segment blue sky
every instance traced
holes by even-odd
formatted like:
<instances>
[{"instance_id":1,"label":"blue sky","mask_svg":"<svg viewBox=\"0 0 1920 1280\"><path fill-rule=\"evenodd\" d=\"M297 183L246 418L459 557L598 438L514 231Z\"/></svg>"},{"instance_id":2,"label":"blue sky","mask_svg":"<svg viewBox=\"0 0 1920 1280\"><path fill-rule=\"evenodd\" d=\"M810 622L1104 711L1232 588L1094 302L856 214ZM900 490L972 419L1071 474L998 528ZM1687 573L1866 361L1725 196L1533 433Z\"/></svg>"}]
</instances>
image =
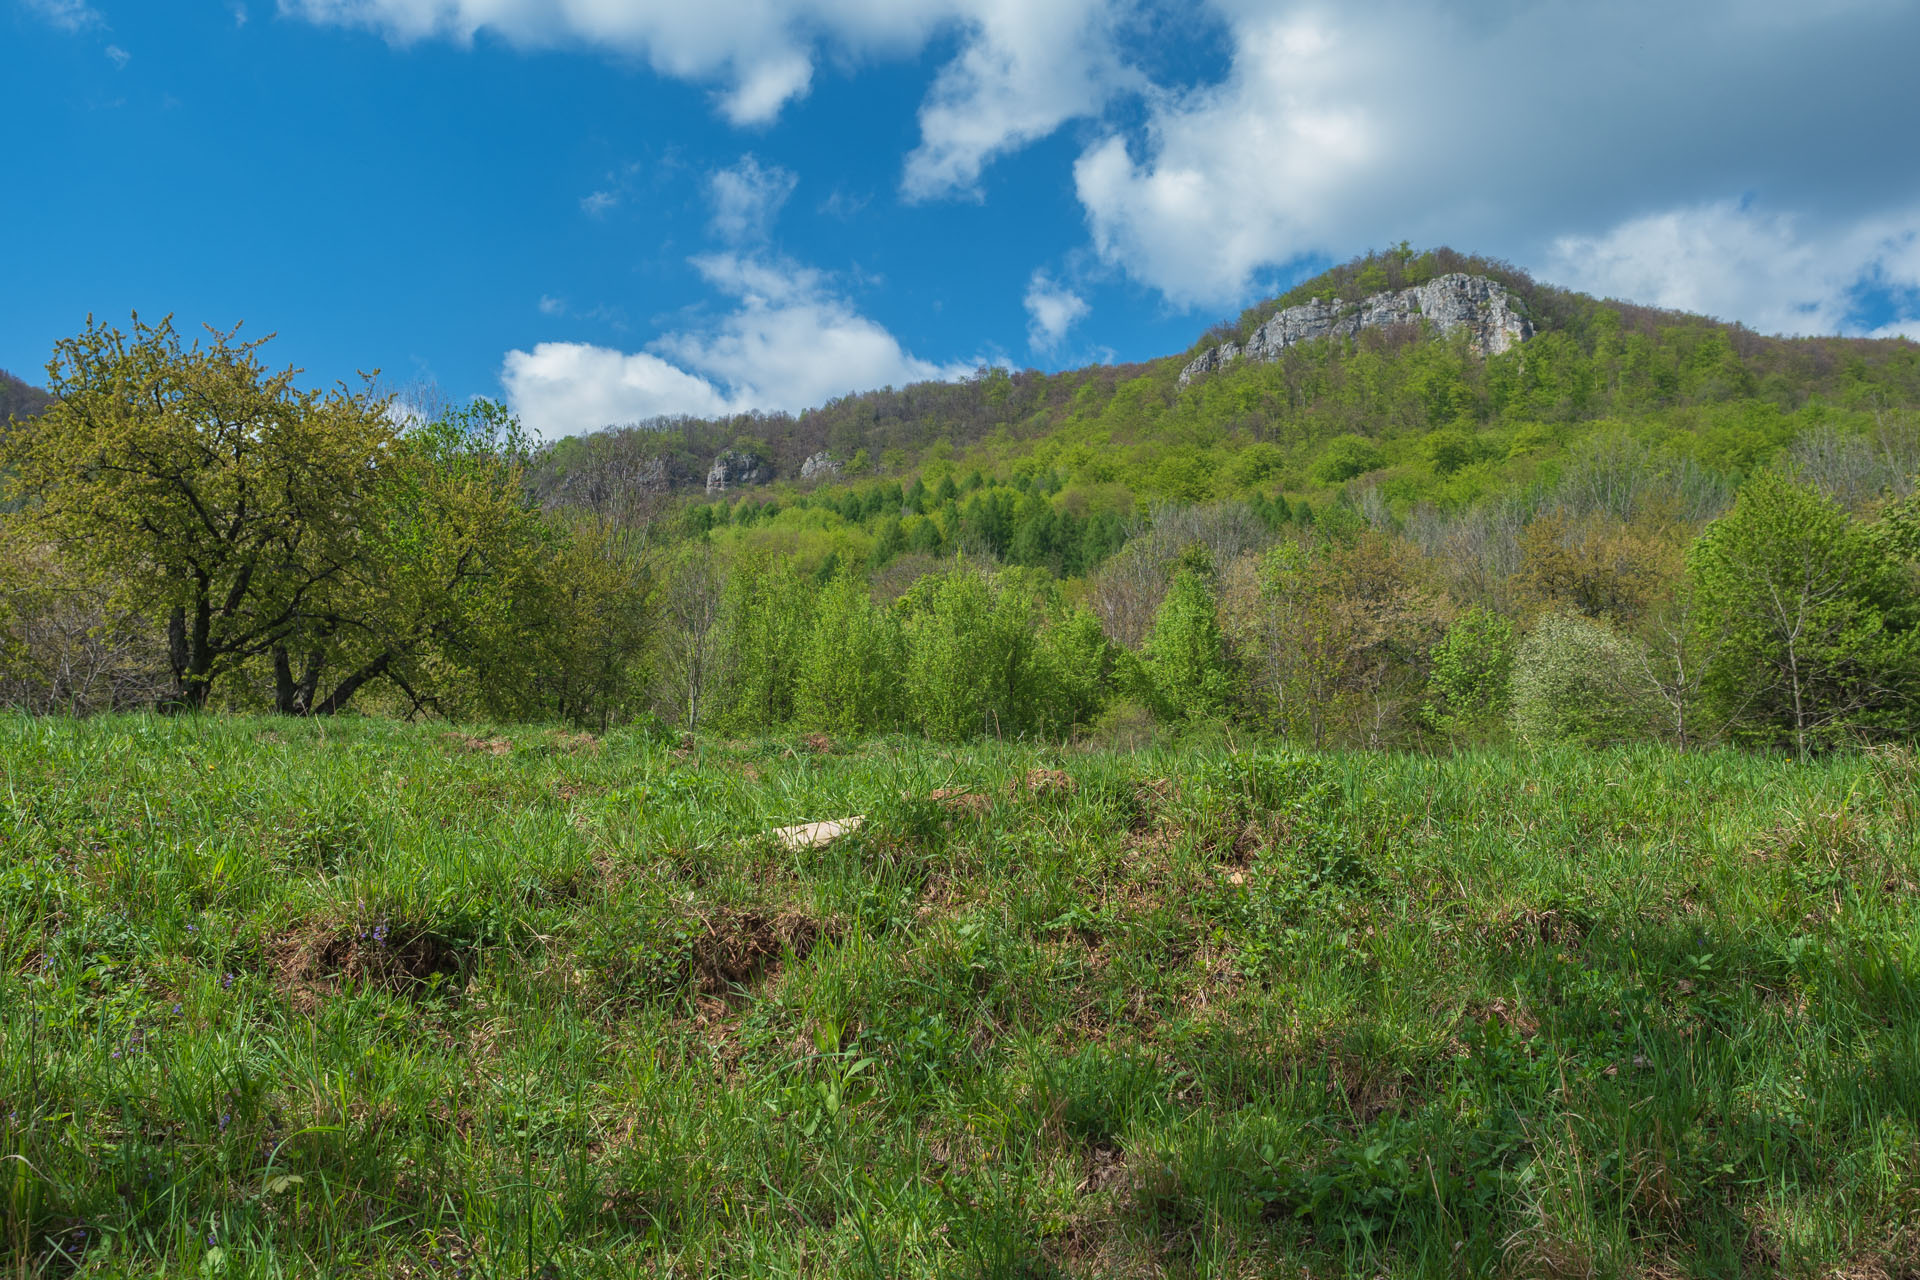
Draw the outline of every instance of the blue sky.
<instances>
[{"instance_id":1,"label":"blue sky","mask_svg":"<svg viewBox=\"0 0 1920 1280\"><path fill-rule=\"evenodd\" d=\"M15 181L0 214L0 365L37 381L54 339L129 312L280 334L273 352L324 382L375 367L396 388L430 380L449 396L502 395L549 437L664 413L799 408L873 385L961 375L987 360L1048 369L1180 350L1211 322L1327 263L1402 239L1499 255L1560 284L1742 320L1766 332L1920 333L1920 109L1909 83L1920 5L1882 0L1435 4L1155 3L1150 0L790 0L0 0L0 122Z\"/></svg>"}]
</instances>

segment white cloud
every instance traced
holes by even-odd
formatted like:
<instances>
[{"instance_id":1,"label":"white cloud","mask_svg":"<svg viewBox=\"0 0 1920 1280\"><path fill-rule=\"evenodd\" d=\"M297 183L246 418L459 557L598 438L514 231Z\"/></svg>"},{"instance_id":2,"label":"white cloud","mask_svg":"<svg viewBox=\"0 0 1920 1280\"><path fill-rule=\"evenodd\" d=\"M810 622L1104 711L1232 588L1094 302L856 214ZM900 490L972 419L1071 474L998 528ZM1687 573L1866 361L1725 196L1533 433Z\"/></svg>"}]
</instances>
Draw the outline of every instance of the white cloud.
<instances>
[{"instance_id":1,"label":"white cloud","mask_svg":"<svg viewBox=\"0 0 1920 1280\"><path fill-rule=\"evenodd\" d=\"M767 123L776 118L787 102L805 95L811 85L812 63L808 55L796 49L754 63L738 74L735 84L718 98L722 112L731 123L742 126Z\"/></svg>"},{"instance_id":2,"label":"white cloud","mask_svg":"<svg viewBox=\"0 0 1920 1280\"><path fill-rule=\"evenodd\" d=\"M970 376L973 363L938 364L912 356L886 328L858 312L822 272L783 261L725 252L695 259L694 265L714 288L734 301L733 310L711 326L666 334L635 355L581 343L548 343L507 354L502 376L510 404L530 429L548 439L661 415L713 416L755 409L797 411L848 393L886 385Z\"/></svg>"},{"instance_id":3,"label":"white cloud","mask_svg":"<svg viewBox=\"0 0 1920 1280\"><path fill-rule=\"evenodd\" d=\"M441 37L466 44L482 29L522 47L586 46L644 59L660 74L721 85L720 110L735 124L764 123L810 87L816 40L830 38L854 52L919 48L944 5L918 0L706 0L694 5L682 0L279 0L281 11L316 22L372 28L399 42Z\"/></svg>"},{"instance_id":4,"label":"white cloud","mask_svg":"<svg viewBox=\"0 0 1920 1280\"><path fill-rule=\"evenodd\" d=\"M132 59L132 55L124 49L116 45L109 44L104 51L106 57L114 64L116 69L123 70Z\"/></svg>"},{"instance_id":5,"label":"white cloud","mask_svg":"<svg viewBox=\"0 0 1920 1280\"><path fill-rule=\"evenodd\" d=\"M1370 112L1347 99L1350 86L1367 78L1365 64L1380 55L1309 19L1251 22L1239 30L1234 69L1228 81L1156 111L1152 127L1153 153L1141 162L1132 157L1126 139L1116 134L1087 148L1075 165L1075 182L1098 252L1180 303L1229 301L1244 293L1255 270L1327 243L1351 212L1348 189L1361 183L1383 157L1382 127ZM1380 73L1390 77L1399 69L1389 64Z\"/></svg>"},{"instance_id":6,"label":"white cloud","mask_svg":"<svg viewBox=\"0 0 1920 1280\"><path fill-rule=\"evenodd\" d=\"M25 7L53 26L69 32L78 32L85 29L105 25L103 18L86 0L24 0Z\"/></svg>"},{"instance_id":7,"label":"white cloud","mask_svg":"<svg viewBox=\"0 0 1920 1280\"><path fill-rule=\"evenodd\" d=\"M373 29L400 43L434 38L469 44L482 30L524 47L586 46L644 60L661 75L718 85L717 108L734 125L763 125L810 90L816 62L824 53L850 62L872 57L914 57L937 37L958 32L959 52L938 76L921 111L922 143L907 161L902 188L915 200L971 190L984 164L1000 153L1049 134L1067 120L1098 112L1120 87L1138 80L1124 69L1110 28L1142 0L705 0L693 5L680 0L279 0L281 12L315 22Z\"/></svg>"},{"instance_id":8,"label":"white cloud","mask_svg":"<svg viewBox=\"0 0 1920 1280\"><path fill-rule=\"evenodd\" d=\"M1861 213L1908 212L1920 204L1920 182L1900 167L1872 162L1873 139L1911 127L1916 111L1893 64L1920 34L1920 9L1883 0L1831 7L1758 0L1715 0L1679 7L1643 0L1600 6L1526 2L1474 7L1409 0L1337 7L1273 0L1213 0L1227 27L1231 69L1218 84L1145 96L1146 120L1139 130L1108 129L1082 149L1074 180L1098 254L1179 305L1238 305L1300 260L1339 258L1405 238L1542 263L1571 232L1594 238L1651 212L1695 208L1743 191L1781 200L1794 244L1848 243ZM1763 300L1764 272L1746 299L1716 291L1707 277L1694 282L1702 296L1732 297L1734 317L1761 324L1817 323L1834 315L1838 293L1799 293L1785 310ZM1780 228L1763 219L1742 226L1749 252L1782 245ZM1796 283L1826 279L1824 249L1791 264ZM1698 254L1681 256L1681 268L1711 269Z\"/></svg>"},{"instance_id":9,"label":"white cloud","mask_svg":"<svg viewBox=\"0 0 1920 1280\"><path fill-rule=\"evenodd\" d=\"M1081 296L1054 281L1043 271L1036 270L1031 277L1024 301L1029 318L1028 331L1029 343L1035 350L1049 352L1057 348L1072 325L1089 313L1089 305Z\"/></svg>"},{"instance_id":10,"label":"white cloud","mask_svg":"<svg viewBox=\"0 0 1920 1280\"><path fill-rule=\"evenodd\" d=\"M619 196L611 191L600 190L591 193L580 200L580 207L588 216L597 218L602 217L620 203Z\"/></svg>"},{"instance_id":11,"label":"white cloud","mask_svg":"<svg viewBox=\"0 0 1920 1280\"><path fill-rule=\"evenodd\" d=\"M542 295L537 304L539 312L543 315L554 317L566 314L568 308L565 299L552 295Z\"/></svg>"},{"instance_id":12,"label":"white cloud","mask_svg":"<svg viewBox=\"0 0 1920 1280\"><path fill-rule=\"evenodd\" d=\"M736 243L766 240L777 215L797 186L797 175L779 166L763 166L749 153L733 166L715 172L709 176L708 193L713 210L711 228L725 240Z\"/></svg>"},{"instance_id":13,"label":"white cloud","mask_svg":"<svg viewBox=\"0 0 1920 1280\"><path fill-rule=\"evenodd\" d=\"M249 19L249 13L246 4L236 2L231 5L231 11L236 29L245 26Z\"/></svg>"},{"instance_id":14,"label":"white cloud","mask_svg":"<svg viewBox=\"0 0 1920 1280\"><path fill-rule=\"evenodd\" d=\"M1115 14L1127 7L1109 0L981 0L968 19L972 34L957 58L940 71L919 114L923 141L907 158L902 187L910 200L973 192L984 166L996 156L1043 138L1070 119L1096 113L1125 88L1144 89L1146 80L1125 67L1114 44L1112 26Z\"/></svg>"},{"instance_id":15,"label":"white cloud","mask_svg":"<svg viewBox=\"0 0 1920 1280\"><path fill-rule=\"evenodd\" d=\"M516 350L507 353L501 375L509 403L530 431L549 439L664 415L714 416L732 411L730 403L711 383L648 353L630 354L582 343L539 343L531 352Z\"/></svg>"},{"instance_id":16,"label":"white cloud","mask_svg":"<svg viewBox=\"0 0 1920 1280\"><path fill-rule=\"evenodd\" d=\"M1558 282L1596 294L1741 321L1763 332L1798 335L1835 333L1847 329L1854 287L1869 281L1908 290L1920 288L1920 261L1912 251L1920 208L1902 217L1877 217L1821 231L1804 232L1795 217L1728 201L1681 208L1627 220L1598 236L1561 236L1550 253L1549 274ZM1889 334L1912 330L1914 320L1889 325Z\"/></svg>"}]
</instances>

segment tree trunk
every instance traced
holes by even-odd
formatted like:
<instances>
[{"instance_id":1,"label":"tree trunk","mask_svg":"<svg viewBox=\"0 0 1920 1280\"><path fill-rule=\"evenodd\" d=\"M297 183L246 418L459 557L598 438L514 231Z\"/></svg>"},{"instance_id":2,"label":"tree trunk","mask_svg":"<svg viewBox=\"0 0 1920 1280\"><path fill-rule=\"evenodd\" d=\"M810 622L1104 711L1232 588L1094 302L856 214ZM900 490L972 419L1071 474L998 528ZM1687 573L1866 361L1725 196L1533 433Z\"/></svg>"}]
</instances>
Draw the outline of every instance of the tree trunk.
<instances>
[{"instance_id":1,"label":"tree trunk","mask_svg":"<svg viewBox=\"0 0 1920 1280\"><path fill-rule=\"evenodd\" d=\"M275 704L277 713L285 715L297 714L297 687L292 674L290 658L285 645L275 645L272 650L275 684Z\"/></svg>"},{"instance_id":2,"label":"tree trunk","mask_svg":"<svg viewBox=\"0 0 1920 1280\"><path fill-rule=\"evenodd\" d=\"M330 716L342 711L358 689L385 673L393 655L389 652L382 654L362 668L341 680L325 700L313 708L311 715Z\"/></svg>"},{"instance_id":3,"label":"tree trunk","mask_svg":"<svg viewBox=\"0 0 1920 1280\"><path fill-rule=\"evenodd\" d=\"M195 605L193 624L189 627L184 608L176 608L170 613L168 624L169 658L175 686L174 693L160 706L163 711L199 711L205 708L210 687L210 670L211 610L203 596Z\"/></svg>"}]
</instances>

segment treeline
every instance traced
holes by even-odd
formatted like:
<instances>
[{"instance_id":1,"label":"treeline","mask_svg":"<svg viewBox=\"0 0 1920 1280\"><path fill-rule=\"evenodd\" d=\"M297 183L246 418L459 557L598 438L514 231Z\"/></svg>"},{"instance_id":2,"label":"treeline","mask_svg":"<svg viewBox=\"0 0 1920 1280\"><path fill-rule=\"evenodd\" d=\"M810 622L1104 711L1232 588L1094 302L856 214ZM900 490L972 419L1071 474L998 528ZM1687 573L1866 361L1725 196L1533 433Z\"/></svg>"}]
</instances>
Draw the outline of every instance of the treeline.
<instances>
[{"instance_id":1,"label":"treeline","mask_svg":"<svg viewBox=\"0 0 1920 1280\"><path fill-rule=\"evenodd\" d=\"M1402 250L1353 262L1303 289L1391 288L1459 268L1501 272L1553 326L1500 357L1408 330L1299 346L1272 364L1240 364L1179 389L1176 361L1050 377L992 371L968 383L851 396L815 414L675 424L534 448L505 410L482 401L421 416L366 387L307 392L233 333L188 345L168 326L94 327L56 347L48 399L0 442L0 702L48 710L150 705L565 719L596 725L638 716L716 730L1125 737L1231 725L1324 747L1528 739L1734 741L1802 749L1914 731L1914 481L1920 462L1920 347L1908 343L1761 339L1742 329L1544 290L1498 264ZM666 483L729 444L796 461L831 438L845 476L686 501Z\"/></svg>"},{"instance_id":2,"label":"treeline","mask_svg":"<svg viewBox=\"0 0 1920 1280\"><path fill-rule=\"evenodd\" d=\"M902 555L938 558L960 554L1002 563L1046 569L1061 579L1082 576L1122 546L1140 522L1115 510L1084 514L1054 503L1065 482L1058 473L991 481L976 470L959 482L949 472L932 486L919 476L907 484L883 482L781 498L747 497L734 504L706 503L687 506L677 529L685 537L708 538L716 531L752 532L824 527L819 517L871 534L863 554L851 555L852 544L827 551L812 575L824 583L844 560L863 564L870 571L882 570Z\"/></svg>"},{"instance_id":3,"label":"treeline","mask_svg":"<svg viewBox=\"0 0 1920 1280\"><path fill-rule=\"evenodd\" d=\"M795 479L806 457L827 451L857 475L900 472L953 454L1024 423L1034 432L1042 431L1086 385L1105 386L1139 374L1145 366L1098 366L1059 374L982 367L974 377L957 382L928 382L843 396L803 413L755 412L714 419L672 417L627 424L581 424L582 433L556 442L536 460L532 482L543 494L563 496L600 491L640 475L649 486L700 490L714 456L729 448L753 454L768 463L779 478Z\"/></svg>"},{"instance_id":4,"label":"treeline","mask_svg":"<svg viewBox=\"0 0 1920 1280\"><path fill-rule=\"evenodd\" d=\"M526 486L527 440L504 410L482 402L404 425L371 388L304 391L292 371L267 368L257 343L227 332L188 346L167 321L153 327L135 320L130 334L99 324L56 346L48 408L14 424L0 444L11 514L0 530L0 699L33 709L87 711L129 706L271 708L290 715L332 715L354 704L398 711L604 721L636 710L635 657L647 649L649 570L626 531L544 511Z\"/></svg>"},{"instance_id":5,"label":"treeline","mask_svg":"<svg viewBox=\"0 0 1920 1280\"><path fill-rule=\"evenodd\" d=\"M1295 524L1239 506L1167 512L1076 594L1043 572L957 560L921 577L894 600L878 599L858 566L840 565L822 586L789 555L746 552L728 569L707 544L689 543L668 581L677 604L662 633L658 711L685 724L744 734L800 729L850 735L903 730L951 740L978 735L1121 736L1235 725L1319 748L1415 746L1519 739L1604 744L1643 739L1690 747L1718 741L1810 753L1848 742L1911 738L1920 727L1920 498L1911 493L1860 517L1814 486L1771 468L1751 477L1729 509L1693 537L1667 526L1549 511L1524 528L1517 567L1501 582L1458 573L1399 531L1376 529L1350 506Z\"/></svg>"}]
</instances>

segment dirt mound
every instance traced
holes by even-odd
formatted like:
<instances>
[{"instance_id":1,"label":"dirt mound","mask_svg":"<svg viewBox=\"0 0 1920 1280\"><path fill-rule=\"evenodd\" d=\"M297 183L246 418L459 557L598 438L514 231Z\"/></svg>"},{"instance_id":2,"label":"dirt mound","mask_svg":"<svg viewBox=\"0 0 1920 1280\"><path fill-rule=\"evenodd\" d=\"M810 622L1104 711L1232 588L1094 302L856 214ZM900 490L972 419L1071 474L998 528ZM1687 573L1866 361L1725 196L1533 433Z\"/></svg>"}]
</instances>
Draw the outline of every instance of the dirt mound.
<instances>
[{"instance_id":1,"label":"dirt mound","mask_svg":"<svg viewBox=\"0 0 1920 1280\"><path fill-rule=\"evenodd\" d=\"M1072 777L1063 771L1054 769L1035 768L1029 770L1020 778L1014 780L1009 787L1009 793L1016 797L1023 794L1036 799L1056 799L1071 796L1077 791L1077 784Z\"/></svg>"},{"instance_id":2,"label":"dirt mound","mask_svg":"<svg viewBox=\"0 0 1920 1280\"><path fill-rule=\"evenodd\" d=\"M940 805L951 813L962 813L977 816L986 814L991 808L991 799L987 795L964 788L939 788L928 793L928 799Z\"/></svg>"},{"instance_id":3,"label":"dirt mound","mask_svg":"<svg viewBox=\"0 0 1920 1280\"><path fill-rule=\"evenodd\" d=\"M457 978L466 967L461 949L418 926L381 924L311 927L285 935L269 948L269 958L279 987L300 1002L309 1002L318 996L333 995L353 987L370 985L402 994L415 994L442 980Z\"/></svg>"},{"instance_id":4,"label":"dirt mound","mask_svg":"<svg viewBox=\"0 0 1920 1280\"><path fill-rule=\"evenodd\" d=\"M447 735L448 741L460 750L472 753L500 756L508 754L512 749L512 742L505 737L483 738L457 733Z\"/></svg>"},{"instance_id":5,"label":"dirt mound","mask_svg":"<svg viewBox=\"0 0 1920 1280\"><path fill-rule=\"evenodd\" d=\"M716 996L769 977L783 957L790 952L795 960L804 960L821 941L838 937L838 926L790 909L769 913L754 909L739 910L728 909L704 921L708 929L692 943L692 962L695 976L706 993Z\"/></svg>"}]
</instances>

